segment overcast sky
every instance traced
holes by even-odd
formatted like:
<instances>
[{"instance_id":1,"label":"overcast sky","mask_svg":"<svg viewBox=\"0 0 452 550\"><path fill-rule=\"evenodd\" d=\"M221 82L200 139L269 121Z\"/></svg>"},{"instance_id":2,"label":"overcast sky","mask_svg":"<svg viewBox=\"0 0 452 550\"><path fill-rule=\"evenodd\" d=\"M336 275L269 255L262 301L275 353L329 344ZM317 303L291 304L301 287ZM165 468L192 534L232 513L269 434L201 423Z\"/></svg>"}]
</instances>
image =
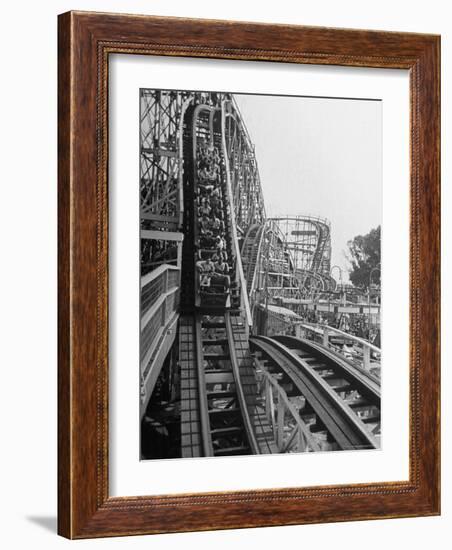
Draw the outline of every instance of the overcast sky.
<instances>
[{"instance_id":1,"label":"overcast sky","mask_svg":"<svg viewBox=\"0 0 452 550\"><path fill-rule=\"evenodd\" d=\"M330 220L332 235L332 265L336 264L346 271L348 264L344 256L347 241L359 234L364 234L381 224L382 210L382 192L381 101L245 95L234 94L255 147L267 213L268 216L295 214L317 215ZM333 275L337 278L338 272L334 270Z\"/></svg>"}]
</instances>

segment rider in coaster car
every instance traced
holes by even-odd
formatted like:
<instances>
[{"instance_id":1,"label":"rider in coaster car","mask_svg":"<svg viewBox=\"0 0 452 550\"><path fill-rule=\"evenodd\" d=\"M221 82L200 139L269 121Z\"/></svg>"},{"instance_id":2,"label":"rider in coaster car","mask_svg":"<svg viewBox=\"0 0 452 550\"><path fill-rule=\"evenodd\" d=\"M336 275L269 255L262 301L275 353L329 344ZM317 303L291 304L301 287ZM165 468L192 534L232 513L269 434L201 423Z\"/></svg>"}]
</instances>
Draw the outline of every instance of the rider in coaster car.
<instances>
[{"instance_id":1,"label":"rider in coaster car","mask_svg":"<svg viewBox=\"0 0 452 550\"><path fill-rule=\"evenodd\" d=\"M212 236L213 234L213 220L206 215L204 214L201 218L199 224L201 232L202 235L207 236Z\"/></svg>"},{"instance_id":2,"label":"rider in coaster car","mask_svg":"<svg viewBox=\"0 0 452 550\"><path fill-rule=\"evenodd\" d=\"M222 284L225 288L225 289L229 289L230 286L229 267L225 262L217 261L214 265L214 273L212 276L212 281L216 283Z\"/></svg>"},{"instance_id":3,"label":"rider in coaster car","mask_svg":"<svg viewBox=\"0 0 452 550\"><path fill-rule=\"evenodd\" d=\"M212 211L212 209L210 205L208 200L201 202L201 204L198 209L198 215L202 216L201 217L205 216L209 216L209 215Z\"/></svg>"},{"instance_id":4,"label":"rider in coaster car","mask_svg":"<svg viewBox=\"0 0 452 550\"><path fill-rule=\"evenodd\" d=\"M225 249L225 241L223 237L219 235L217 235L215 243L215 247L217 252L220 253Z\"/></svg>"},{"instance_id":5,"label":"rider in coaster car","mask_svg":"<svg viewBox=\"0 0 452 550\"><path fill-rule=\"evenodd\" d=\"M210 286L211 278L215 270L215 266L211 259L207 258L206 260L200 260L196 262L196 266L198 270L199 274L200 284L201 286L206 287Z\"/></svg>"},{"instance_id":6,"label":"rider in coaster car","mask_svg":"<svg viewBox=\"0 0 452 550\"><path fill-rule=\"evenodd\" d=\"M218 233L222 232L223 226L222 228L222 223L220 219L216 217L214 217L211 221L211 229L214 233L218 234Z\"/></svg>"},{"instance_id":7,"label":"rider in coaster car","mask_svg":"<svg viewBox=\"0 0 452 550\"><path fill-rule=\"evenodd\" d=\"M216 185L219 183L220 167L216 164L212 164L207 172L207 179L209 183Z\"/></svg>"}]
</instances>

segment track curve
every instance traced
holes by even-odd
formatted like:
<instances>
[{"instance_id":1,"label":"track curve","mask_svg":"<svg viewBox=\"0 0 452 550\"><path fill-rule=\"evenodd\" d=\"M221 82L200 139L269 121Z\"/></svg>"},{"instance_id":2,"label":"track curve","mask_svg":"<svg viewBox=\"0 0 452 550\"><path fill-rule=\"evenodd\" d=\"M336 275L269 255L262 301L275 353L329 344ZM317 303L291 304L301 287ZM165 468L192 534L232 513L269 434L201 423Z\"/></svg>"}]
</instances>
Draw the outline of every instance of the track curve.
<instances>
[{"instance_id":1,"label":"track curve","mask_svg":"<svg viewBox=\"0 0 452 550\"><path fill-rule=\"evenodd\" d=\"M279 341L267 337L258 336L249 339L253 351L260 353L270 365L271 372L281 379L283 384L292 384L291 395L300 396L304 399L304 406L300 410L300 417L312 417L311 430L322 432L337 450L373 449L380 448L378 439L347 403L339 395L335 388L323 377L294 351Z\"/></svg>"}]
</instances>

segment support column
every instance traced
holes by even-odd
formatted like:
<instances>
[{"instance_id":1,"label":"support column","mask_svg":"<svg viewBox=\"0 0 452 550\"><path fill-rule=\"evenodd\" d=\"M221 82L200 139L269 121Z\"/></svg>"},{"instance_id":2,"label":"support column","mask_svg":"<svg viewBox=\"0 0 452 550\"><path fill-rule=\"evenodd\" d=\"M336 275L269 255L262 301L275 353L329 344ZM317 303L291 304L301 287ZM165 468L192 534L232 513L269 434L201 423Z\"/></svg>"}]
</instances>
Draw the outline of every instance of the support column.
<instances>
[{"instance_id":1,"label":"support column","mask_svg":"<svg viewBox=\"0 0 452 550\"><path fill-rule=\"evenodd\" d=\"M365 345L363 347L363 365L365 370L370 370L370 347L369 347Z\"/></svg>"}]
</instances>

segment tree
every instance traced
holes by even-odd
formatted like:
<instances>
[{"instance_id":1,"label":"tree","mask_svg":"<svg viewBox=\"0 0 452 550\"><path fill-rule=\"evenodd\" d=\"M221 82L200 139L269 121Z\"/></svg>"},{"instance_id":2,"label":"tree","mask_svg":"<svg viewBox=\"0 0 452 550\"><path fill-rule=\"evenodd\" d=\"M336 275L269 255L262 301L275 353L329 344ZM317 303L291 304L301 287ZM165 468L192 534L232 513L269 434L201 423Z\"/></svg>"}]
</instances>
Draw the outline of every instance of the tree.
<instances>
[{"instance_id":1,"label":"tree","mask_svg":"<svg viewBox=\"0 0 452 550\"><path fill-rule=\"evenodd\" d=\"M347 243L349 253L346 256L351 265L349 272L349 278L353 285L367 291L369 287L371 270L372 272L372 284L380 285L381 239L381 225L372 230L366 235L359 235L355 237Z\"/></svg>"}]
</instances>

